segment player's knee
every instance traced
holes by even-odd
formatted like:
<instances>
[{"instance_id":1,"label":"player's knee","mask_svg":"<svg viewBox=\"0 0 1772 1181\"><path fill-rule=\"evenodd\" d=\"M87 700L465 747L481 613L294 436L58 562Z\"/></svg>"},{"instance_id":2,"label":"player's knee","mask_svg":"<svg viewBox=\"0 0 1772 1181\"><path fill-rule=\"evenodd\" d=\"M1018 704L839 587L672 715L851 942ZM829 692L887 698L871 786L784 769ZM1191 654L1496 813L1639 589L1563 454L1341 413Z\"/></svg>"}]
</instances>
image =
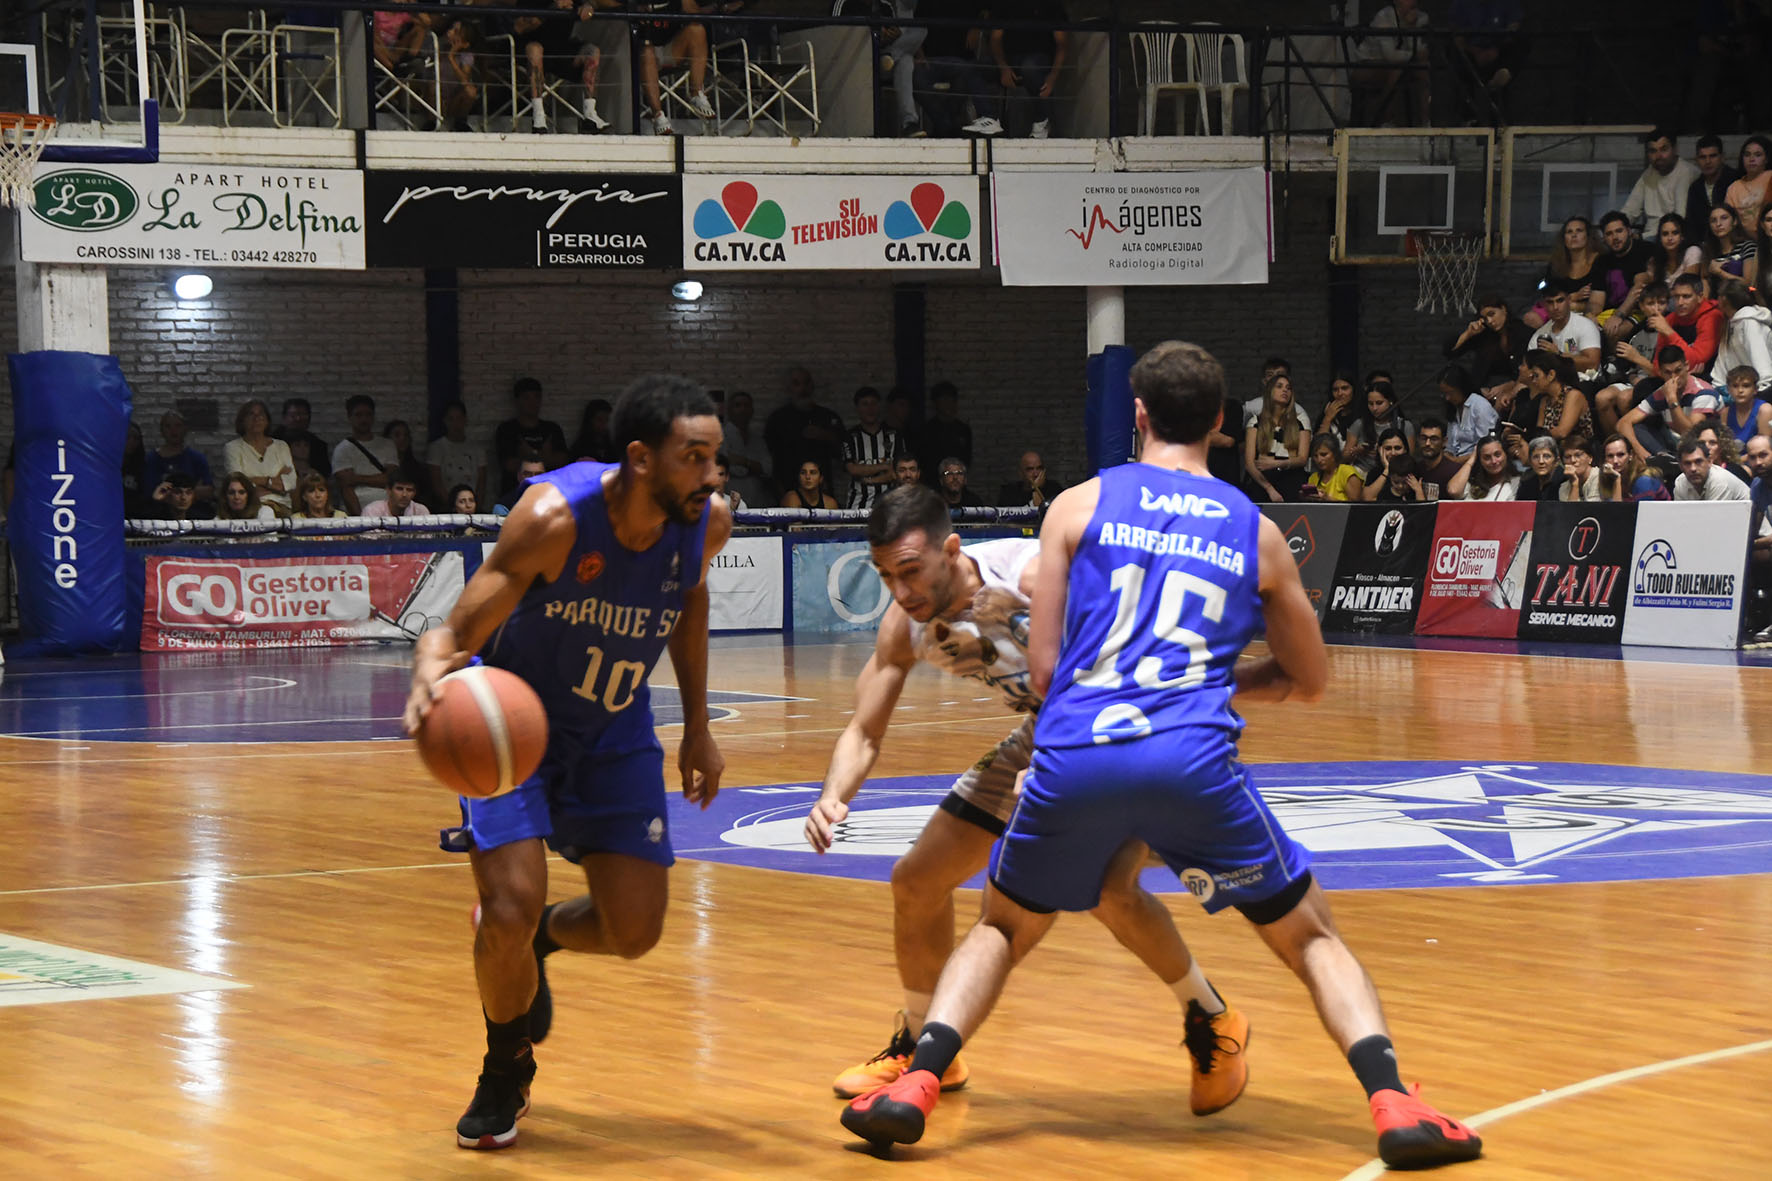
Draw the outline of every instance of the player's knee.
<instances>
[{"instance_id":1,"label":"player's knee","mask_svg":"<svg viewBox=\"0 0 1772 1181\"><path fill-rule=\"evenodd\" d=\"M895 906L902 910L926 910L941 906L951 893L944 882L938 880L921 860L915 857L914 850L900 858L894 865L891 875L891 886Z\"/></svg>"},{"instance_id":2,"label":"player's knee","mask_svg":"<svg viewBox=\"0 0 1772 1181\"><path fill-rule=\"evenodd\" d=\"M495 952L528 947L537 927L543 903L540 894L531 897L525 892L482 899L478 933L481 943Z\"/></svg>"},{"instance_id":3,"label":"player's knee","mask_svg":"<svg viewBox=\"0 0 1772 1181\"><path fill-rule=\"evenodd\" d=\"M606 931L607 942L612 953L624 959L636 959L642 957L655 947L662 935L664 917L662 913L656 913L608 924Z\"/></svg>"}]
</instances>

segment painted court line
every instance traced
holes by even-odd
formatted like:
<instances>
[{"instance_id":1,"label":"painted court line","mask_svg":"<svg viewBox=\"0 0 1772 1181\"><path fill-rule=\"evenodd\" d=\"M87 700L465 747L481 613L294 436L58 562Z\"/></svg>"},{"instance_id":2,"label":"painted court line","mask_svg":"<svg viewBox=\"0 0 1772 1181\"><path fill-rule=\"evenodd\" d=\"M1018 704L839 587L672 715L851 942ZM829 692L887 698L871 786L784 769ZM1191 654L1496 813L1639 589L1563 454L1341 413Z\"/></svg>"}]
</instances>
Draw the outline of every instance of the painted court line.
<instances>
[{"instance_id":1,"label":"painted court line","mask_svg":"<svg viewBox=\"0 0 1772 1181\"><path fill-rule=\"evenodd\" d=\"M1478 1128L1541 1106L1622 1083L1691 1066L1772 1050L1772 1039L1715 1050L1627 1069L1592 1078L1485 1111L1464 1121L1473 1128ZM1382 1161L1375 1159L1346 1175L1341 1181L1370 1181L1388 1172Z\"/></svg>"},{"instance_id":2,"label":"painted court line","mask_svg":"<svg viewBox=\"0 0 1772 1181\"><path fill-rule=\"evenodd\" d=\"M226 883L295 878L350 875L466 866L470 863L465 858L454 861L393 866L378 866L271 873L203 875L173 879L36 888L0 891L0 897L113 890L169 885L185 885L200 881L212 881Z\"/></svg>"}]
</instances>

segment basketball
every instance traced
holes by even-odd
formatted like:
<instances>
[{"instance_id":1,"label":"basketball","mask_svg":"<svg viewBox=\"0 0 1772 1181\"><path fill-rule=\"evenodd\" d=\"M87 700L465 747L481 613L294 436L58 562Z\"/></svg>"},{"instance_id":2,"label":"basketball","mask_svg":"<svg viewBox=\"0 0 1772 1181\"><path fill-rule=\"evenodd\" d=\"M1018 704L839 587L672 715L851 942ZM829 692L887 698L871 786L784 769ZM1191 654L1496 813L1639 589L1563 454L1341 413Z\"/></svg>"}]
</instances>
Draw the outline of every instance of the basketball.
<instances>
[{"instance_id":1,"label":"basketball","mask_svg":"<svg viewBox=\"0 0 1772 1181\"><path fill-rule=\"evenodd\" d=\"M441 693L414 739L420 756L433 778L461 796L486 798L504 794L531 775L539 764L547 743L548 724L542 704L534 690L518 676L503 669L477 665L450 673L440 681Z\"/></svg>"}]
</instances>

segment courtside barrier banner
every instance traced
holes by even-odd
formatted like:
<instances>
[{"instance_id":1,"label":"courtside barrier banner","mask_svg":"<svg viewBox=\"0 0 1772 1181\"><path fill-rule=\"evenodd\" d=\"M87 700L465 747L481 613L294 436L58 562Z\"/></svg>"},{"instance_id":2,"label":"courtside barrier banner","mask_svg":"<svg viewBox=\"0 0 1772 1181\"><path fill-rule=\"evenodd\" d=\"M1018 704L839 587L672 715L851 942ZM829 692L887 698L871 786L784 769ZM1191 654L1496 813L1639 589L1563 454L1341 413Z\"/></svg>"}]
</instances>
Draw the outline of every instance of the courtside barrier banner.
<instances>
[{"instance_id":1,"label":"courtside barrier banner","mask_svg":"<svg viewBox=\"0 0 1772 1181\"><path fill-rule=\"evenodd\" d=\"M864 540L841 542L796 543L792 547L793 613L795 632L874 631L893 598L873 567L870 552Z\"/></svg>"},{"instance_id":2,"label":"courtside barrier banner","mask_svg":"<svg viewBox=\"0 0 1772 1181\"><path fill-rule=\"evenodd\" d=\"M1177 173L993 172L995 254L1005 286L1084 286L1266 284L1271 243L1268 174L1259 168Z\"/></svg>"},{"instance_id":3,"label":"courtside barrier banner","mask_svg":"<svg viewBox=\"0 0 1772 1181\"><path fill-rule=\"evenodd\" d=\"M1360 504L1347 509L1345 532L1323 621L1324 631L1390 634L1412 634L1437 515L1434 504Z\"/></svg>"},{"instance_id":4,"label":"courtside barrier banner","mask_svg":"<svg viewBox=\"0 0 1772 1181\"><path fill-rule=\"evenodd\" d=\"M870 270L977 269L981 264L978 182L972 176L717 176L689 173L682 177L684 266L694 270L787 270L832 269Z\"/></svg>"},{"instance_id":5,"label":"courtside barrier banner","mask_svg":"<svg viewBox=\"0 0 1772 1181\"><path fill-rule=\"evenodd\" d=\"M733 537L710 561L707 574L710 604L710 631L779 630L783 627L784 593L783 540L779 537Z\"/></svg>"},{"instance_id":6,"label":"courtside barrier banner","mask_svg":"<svg viewBox=\"0 0 1772 1181\"><path fill-rule=\"evenodd\" d=\"M1261 511L1281 529L1294 556L1298 561L1301 580L1320 621L1324 616L1334 578L1350 510L1345 505L1277 504L1260 505Z\"/></svg>"},{"instance_id":7,"label":"courtside barrier banner","mask_svg":"<svg viewBox=\"0 0 1772 1181\"><path fill-rule=\"evenodd\" d=\"M412 639L444 620L463 588L463 561L460 552L350 554L258 559L147 557L141 644L143 650L207 650L319 646Z\"/></svg>"},{"instance_id":8,"label":"courtside barrier banner","mask_svg":"<svg viewBox=\"0 0 1772 1181\"><path fill-rule=\"evenodd\" d=\"M1416 626L1417 635L1513 638L1518 630L1525 591L1537 503L1440 501Z\"/></svg>"},{"instance_id":9,"label":"courtside barrier banner","mask_svg":"<svg viewBox=\"0 0 1772 1181\"><path fill-rule=\"evenodd\" d=\"M1737 645L1750 534L1751 504L1739 502L1641 502L1637 507L1633 565L1628 570L1630 593L1623 624L1623 643L1694 648L1732 648Z\"/></svg>"},{"instance_id":10,"label":"courtside barrier banner","mask_svg":"<svg viewBox=\"0 0 1772 1181\"><path fill-rule=\"evenodd\" d=\"M1626 574L1633 557L1632 545L1639 508L1635 503L1545 501L1538 504L1527 571L1526 594L1517 634L1520 639L1618 644L1623 630L1630 581Z\"/></svg>"}]
</instances>

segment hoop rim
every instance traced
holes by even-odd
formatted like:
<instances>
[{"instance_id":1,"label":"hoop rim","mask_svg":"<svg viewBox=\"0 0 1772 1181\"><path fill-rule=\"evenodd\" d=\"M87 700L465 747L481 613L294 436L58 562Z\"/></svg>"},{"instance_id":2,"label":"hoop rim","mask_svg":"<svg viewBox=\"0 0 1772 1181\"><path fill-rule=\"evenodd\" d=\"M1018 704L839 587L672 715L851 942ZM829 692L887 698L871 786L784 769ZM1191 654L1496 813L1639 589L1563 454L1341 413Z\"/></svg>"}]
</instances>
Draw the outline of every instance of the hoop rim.
<instances>
[{"instance_id":1,"label":"hoop rim","mask_svg":"<svg viewBox=\"0 0 1772 1181\"><path fill-rule=\"evenodd\" d=\"M56 126L57 120L52 116L23 112L0 112L0 130L12 129L16 128L37 131L47 130Z\"/></svg>"}]
</instances>

